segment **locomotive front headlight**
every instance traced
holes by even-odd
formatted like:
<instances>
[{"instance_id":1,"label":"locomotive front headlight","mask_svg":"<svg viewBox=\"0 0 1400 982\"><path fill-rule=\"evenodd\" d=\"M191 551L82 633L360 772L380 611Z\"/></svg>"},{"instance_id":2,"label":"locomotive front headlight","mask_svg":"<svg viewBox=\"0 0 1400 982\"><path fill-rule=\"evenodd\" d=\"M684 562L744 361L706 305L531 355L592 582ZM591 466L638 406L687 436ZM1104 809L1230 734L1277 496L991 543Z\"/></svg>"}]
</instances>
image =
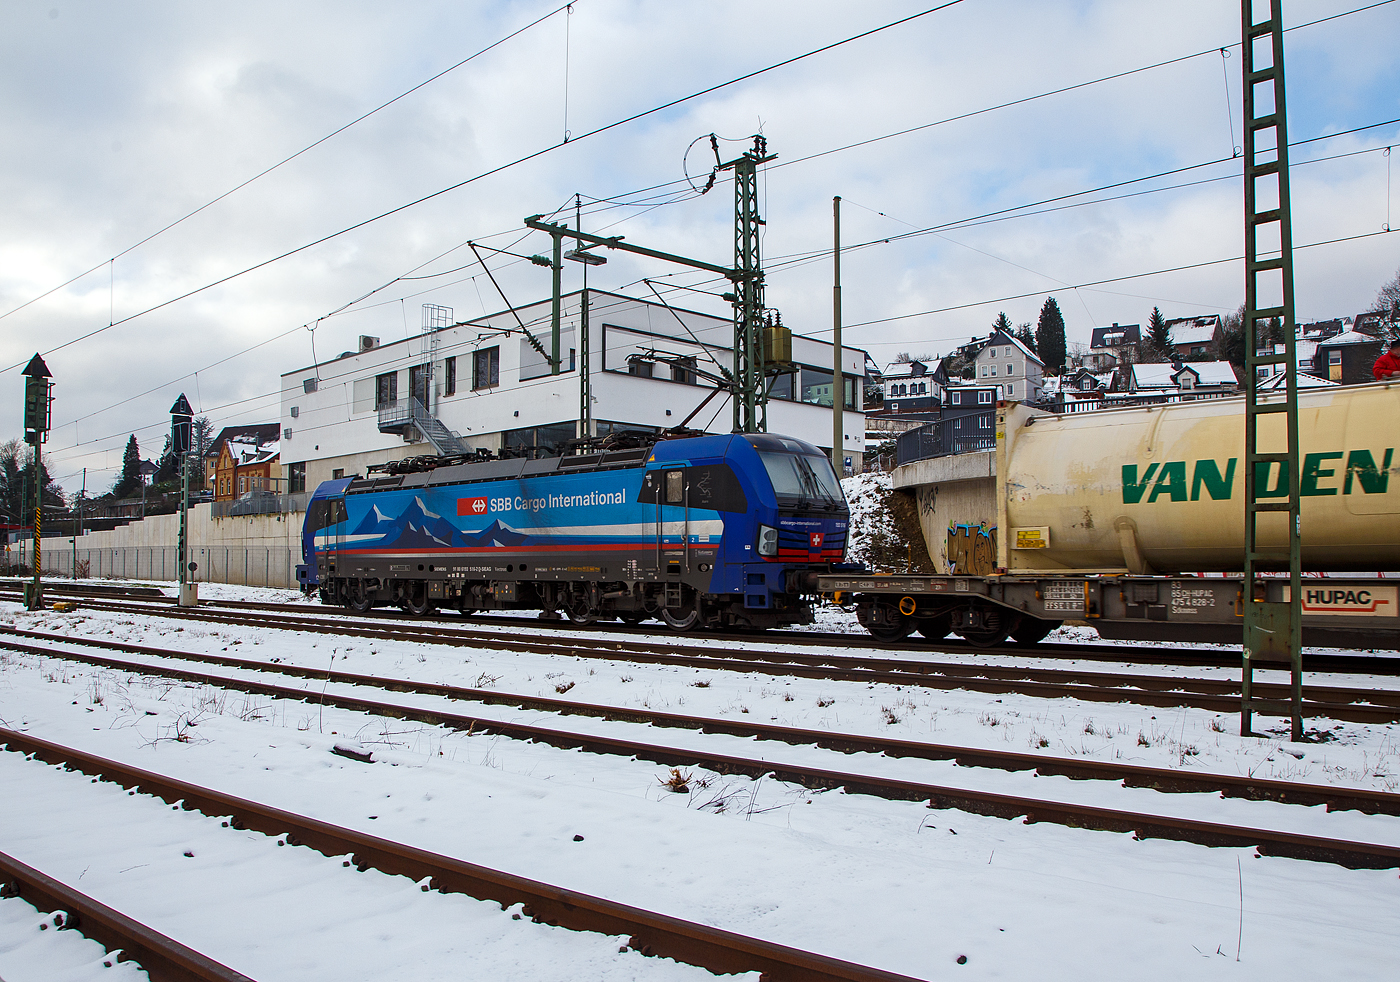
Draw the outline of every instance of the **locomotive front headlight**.
<instances>
[{"instance_id":1,"label":"locomotive front headlight","mask_svg":"<svg viewBox=\"0 0 1400 982\"><path fill-rule=\"evenodd\" d=\"M773 557L777 555L778 549L778 529L764 525L759 525L757 551L760 556Z\"/></svg>"}]
</instances>

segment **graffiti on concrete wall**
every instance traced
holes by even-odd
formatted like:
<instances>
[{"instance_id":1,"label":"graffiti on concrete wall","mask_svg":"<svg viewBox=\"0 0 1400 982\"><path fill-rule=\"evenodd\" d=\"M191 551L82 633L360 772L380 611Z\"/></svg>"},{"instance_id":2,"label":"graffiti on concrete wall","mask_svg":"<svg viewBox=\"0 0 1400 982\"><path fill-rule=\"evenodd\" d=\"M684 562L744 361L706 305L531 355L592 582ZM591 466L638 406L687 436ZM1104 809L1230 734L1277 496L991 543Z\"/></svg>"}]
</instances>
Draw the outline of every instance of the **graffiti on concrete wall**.
<instances>
[{"instance_id":1,"label":"graffiti on concrete wall","mask_svg":"<svg viewBox=\"0 0 1400 982\"><path fill-rule=\"evenodd\" d=\"M945 557L951 573L969 575L991 575L995 572L997 552L996 527L983 524L973 525L961 523L950 523L947 533Z\"/></svg>"}]
</instances>

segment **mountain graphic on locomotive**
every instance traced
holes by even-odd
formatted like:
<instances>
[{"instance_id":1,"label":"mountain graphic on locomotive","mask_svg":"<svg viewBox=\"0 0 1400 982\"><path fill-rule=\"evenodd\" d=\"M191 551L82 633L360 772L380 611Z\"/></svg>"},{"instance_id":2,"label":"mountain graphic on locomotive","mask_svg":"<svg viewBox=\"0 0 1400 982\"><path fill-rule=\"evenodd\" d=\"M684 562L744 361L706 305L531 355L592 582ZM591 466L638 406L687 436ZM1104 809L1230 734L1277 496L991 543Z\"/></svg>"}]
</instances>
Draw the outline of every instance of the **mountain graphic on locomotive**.
<instances>
[{"instance_id":1,"label":"mountain graphic on locomotive","mask_svg":"<svg viewBox=\"0 0 1400 982\"><path fill-rule=\"evenodd\" d=\"M322 482L311 497L303 528L303 563L297 574L305 589L319 588L320 601L361 610L394 605L419 615L436 608L463 612L510 609L539 610L581 623L616 618L632 624L656 616L676 631L701 626L763 628L812 622L811 597L800 585L804 573L842 569L850 514L837 477L822 450L801 440L772 434L691 435L694 431L631 444L615 442L553 457L412 458L370 468L368 475Z\"/></svg>"}]
</instances>

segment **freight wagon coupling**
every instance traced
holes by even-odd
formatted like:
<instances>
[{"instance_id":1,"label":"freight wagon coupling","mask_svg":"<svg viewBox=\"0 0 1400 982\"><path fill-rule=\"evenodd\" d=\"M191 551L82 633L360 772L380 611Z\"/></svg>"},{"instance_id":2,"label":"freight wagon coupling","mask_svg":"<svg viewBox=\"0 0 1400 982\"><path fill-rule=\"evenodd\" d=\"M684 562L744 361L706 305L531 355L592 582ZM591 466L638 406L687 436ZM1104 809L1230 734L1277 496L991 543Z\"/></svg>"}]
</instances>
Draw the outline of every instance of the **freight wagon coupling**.
<instances>
[{"instance_id":1,"label":"freight wagon coupling","mask_svg":"<svg viewBox=\"0 0 1400 982\"><path fill-rule=\"evenodd\" d=\"M701 627L759 629L812 622L812 591L803 587L805 573L842 570L850 515L828 458L812 444L771 434L706 435L682 430L572 442L561 457L513 457L484 454L413 459L376 467L368 476L324 482L311 497L303 530L304 584L318 591L322 602L363 610L394 605L416 615L434 611L539 610L544 618L567 617L578 624L608 619L634 623L653 617L678 631Z\"/></svg>"}]
</instances>

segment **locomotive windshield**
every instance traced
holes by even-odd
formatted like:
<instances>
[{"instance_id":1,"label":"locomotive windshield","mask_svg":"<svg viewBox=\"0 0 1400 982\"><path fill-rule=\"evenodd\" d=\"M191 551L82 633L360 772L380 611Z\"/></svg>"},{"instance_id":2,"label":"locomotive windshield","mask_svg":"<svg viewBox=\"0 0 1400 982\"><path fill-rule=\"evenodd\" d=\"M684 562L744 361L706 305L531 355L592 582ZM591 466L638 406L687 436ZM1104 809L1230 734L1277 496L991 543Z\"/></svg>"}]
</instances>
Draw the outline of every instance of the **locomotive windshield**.
<instances>
[{"instance_id":1,"label":"locomotive windshield","mask_svg":"<svg viewBox=\"0 0 1400 982\"><path fill-rule=\"evenodd\" d=\"M759 451L759 455L772 482L776 495L781 499L796 499L800 507L818 503L833 509L844 504L844 498L840 485L828 460L823 456L789 454Z\"/></svg>"}]
</instances>

